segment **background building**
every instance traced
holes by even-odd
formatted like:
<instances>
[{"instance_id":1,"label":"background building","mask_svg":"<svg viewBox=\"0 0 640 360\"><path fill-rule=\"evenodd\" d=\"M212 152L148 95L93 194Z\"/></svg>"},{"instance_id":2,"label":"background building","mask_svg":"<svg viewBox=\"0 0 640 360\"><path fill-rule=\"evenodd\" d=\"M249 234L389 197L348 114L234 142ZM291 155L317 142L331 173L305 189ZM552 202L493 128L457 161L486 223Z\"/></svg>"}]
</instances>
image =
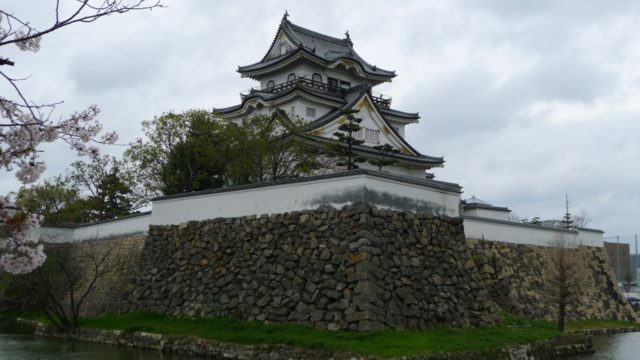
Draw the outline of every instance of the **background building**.
<instances>
[{"instance_id":1,"label":"background building","mask_svg":"<svg viewBox=\"0 0 640 360\"><path fill-rule=\"evenodd\" d=\"M610 263L612 266L617 279L619 282L623 282L626 274L631 273L630 252L630 248L629 244L625 243L618 243L608 242L604 241L604 247L607 253Z\"/></svg>"}]
</instances>

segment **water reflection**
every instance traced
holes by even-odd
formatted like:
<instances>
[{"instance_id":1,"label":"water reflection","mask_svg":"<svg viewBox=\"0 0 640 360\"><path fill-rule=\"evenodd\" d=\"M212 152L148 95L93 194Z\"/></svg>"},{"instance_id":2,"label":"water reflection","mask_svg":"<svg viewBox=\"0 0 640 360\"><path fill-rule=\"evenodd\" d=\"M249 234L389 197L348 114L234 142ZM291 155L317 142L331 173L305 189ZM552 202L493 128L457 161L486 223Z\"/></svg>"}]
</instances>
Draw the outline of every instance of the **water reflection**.
<instances>
[{"instance_id":1,"label":"water reflection","mask_svg":"<svg viewBox=\"0 0 640 360\"><path fill-rule=\"evenodd\" d=\"M168 354L155 351L131 349L93 343L74 341L68 341L36 338L31 334L32 330L14 323L0 321L0 360L21 360L28 359L51 360L83 360L87 359L96 360L150 360L154 359L173 360L189 360L200 359L195 357Z\"/></svg>"},{"instance_id":2,"label":"water reflection","mask_svg":"<svg viewBox=\"0 0 640 360\"><path fill-rule=\"evenodd\" d=\"M575 360L635 360L640 359L640 333L637 332L633 333L627 333L608 335L594 336L594 344L596 348L596 354L585 355L569 358Z\"/></svg>"}]
</instances>

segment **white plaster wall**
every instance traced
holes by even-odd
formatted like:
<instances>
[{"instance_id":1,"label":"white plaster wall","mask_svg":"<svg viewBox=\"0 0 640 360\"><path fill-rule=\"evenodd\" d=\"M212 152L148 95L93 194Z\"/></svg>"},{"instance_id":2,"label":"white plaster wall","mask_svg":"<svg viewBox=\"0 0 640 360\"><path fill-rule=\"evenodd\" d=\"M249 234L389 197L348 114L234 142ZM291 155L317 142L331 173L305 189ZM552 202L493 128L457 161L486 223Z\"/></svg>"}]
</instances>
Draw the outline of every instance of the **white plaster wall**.
<instances>
[{"instance_id":1,"label":"white plaster wall","mask_svg":"<svg viewBox=\"0 0 640 360\"><path fill-rule=\"evenodd\" d=\"M484 239L490 241L496 241L519 244L545 246L550 246L558 233L558 229L554 229L535 226L529 226L518 223L513 223L509 224L473 217L463 216L465 234L466 238L473 239ZM587 231L561 231L561 233L571 241L575 241L577 244L598 247L603 247L603 235L601 232Z\"/></svg>"},{"instance_id":2,"label":"white plaster wall","mask_svg":"<svg viewBox=\"0 0 640 360\"><path fill-rule=\"evenodd\" d=\"M363 201L367 190L387 193L404 199L404 205L410 200L436 203L441 205L440 215L458 216L459 193L449 192L424 186L410 184L366 174L359 174L350 176L326 178L310 181L273 185L266 187L251 188L185 197L154 200L151 224L158 225L177 224L192 220L200 220L223 217L232 217L279 213L312 209L325 205L340 207L355 201ZM381 206L372 200L371 204Z\"/></svg>"},{"instance_id":3,"label":"white plaster wall","mask_svg":"<svg viewBox=\"0 0 640 360\"><path fill-rule=\"evenodd\" d=\"M52 242L56 243L65 242L70 242L74 241L74 229L65 227L48 227L44 226L40 228L40 239L47 242Z\"/></svg>"},{"instance_id":4,"label":"white plaster wall","mask_svg":"<svg viewBox=\"0 0 640 360\"><path fill-rule=\"evenodd\" d=\"M255 106L250 106L248 111L247 114L240 115L232 117L228 117L227 119L236 124L238 124L245 118L254 116L259 115L269 116L270 115L274 112L275 108L268 107L264 107L262 106L257 109L256 110Z\"/></svg>"},{"instance_id":5,"label":"white plaster wall","mask_svg":"<svg viewBox=\"0 0 640 360\"><path fill-rule=\"evenodd\" d=\"M402 138L405 138L405 124L400 123L387 119L390 125L394 127L398 133Z\"/></svg>"},{"instance_id":6,"label":"white plaster wall","mask_svg":"<svg viewBox=\"0 0 640 360\"><path fill-rule=\"evenodd\" d=\"M426 174L424 169L416 168L411 168L397 165L396 163L392 165L384 166L382 168L382 172L386 172L391 174L395 174L399 175L412 177L422 179L426 179ZM358 163L359 168L370 170L379 171L377 166L375 166L367 162Z\"/></svg>"},{"instance_id":7,"label":"white plaster wall","mask_svg":"<svg viewBox=\"0 0 640 360\"><path fill-rule=\"evenodd\" d=\"M509 221L509 212L505 211L492 210L488 209L483 209L477 208L475 209L471 209L465 210L465 215L480 217L485 218L505 221Z\"/></svg>"},{"instance_id":8,"label":"white plaster wall","mask_svg":"<svg viewBox=\"0 0 640 360\"><path fill-rule=\"evenodd\" d=\"M359 125L363 128L368 128L370 129L379 130L379 141L375 142L366 140L363 135L364 144L370 146L374 146L388 144L397 149L402 149L404 145L400 138L393 133L388 128L385 132L385 123L381 115L377 111L373 110L368 106L363 106L355 116L363 120ZM331 137L334 132L337 131L340 125L338 121L340 119L337 119L319 129L325 137ZM365 98L361 101L367 101Z\"/></svg>"},{"instance_id":9,"label":"white plaster wall","mask_svg":"<svg viewBox=\"0 0 640 360\"><path fill-rule=\"evenodd\" d=\"M603 233L599 231L592 231L588 230L578 229L578 243L584 245L592 246L603 247Z\"/></svg>"},{"instance_id":10,"label":"white plaster wall","mask_svg":"<svg viewBox=\"0 0 640 360\"><path fill-rule=\"evenodd\" d=\"M368 192L373 191L380 193L384 193L393 194L401 198L410 200L428 202L442 206L439 215L454 217L459 217L459 212L460 194L438 189L430 188L416 184L412 184L384 178L370 177L365 185ZM392 205L383 206L381 207L397 210L406 210L406 206L401 205L397 207Z\"/></svg>"},{"instance_id":11,"label":"white plaster wall","mask_svg":"<svg viewBox=\"0 0 640 360\"><path fill-rule=\"evenodd\" d=\"M147 234L150 221L151 214L146 214L122 219L85 225L71 228L53 227L41 227L41 240L48 242L68 242L100 239L138 234Z\"/></svg>"},{"instance_id":12,"label":"white plaster wall","mask_svg":"<svg viewBox=\"0 0 640 360\"><path fill-rule=\"evenodd\" d=\"M74 229L74 240L77 241L111 237L134 234L147 233L151 217L151 214L128 218L100 223L79 227Z\"/></svg>"},{"instance_id":13,"label":"white plaster wall","mask_svg":"<svg viewBox=\"0 0 640 360\"><path fill-rule=\"evenodd\" d=\"M315 103L300 97L298 97L293 100L286 103L275 106L278 107L285 111L290 117L294 118L296 117L308 122L314 121L318 119L330 111L332 108L328 106ZM307 107L314 108L316 111L316 116L314 117L307 116L307 112L306 111ZM292 117L291 110L292 107L295 107L294 116Z\"/></svg>"}]
</instances>

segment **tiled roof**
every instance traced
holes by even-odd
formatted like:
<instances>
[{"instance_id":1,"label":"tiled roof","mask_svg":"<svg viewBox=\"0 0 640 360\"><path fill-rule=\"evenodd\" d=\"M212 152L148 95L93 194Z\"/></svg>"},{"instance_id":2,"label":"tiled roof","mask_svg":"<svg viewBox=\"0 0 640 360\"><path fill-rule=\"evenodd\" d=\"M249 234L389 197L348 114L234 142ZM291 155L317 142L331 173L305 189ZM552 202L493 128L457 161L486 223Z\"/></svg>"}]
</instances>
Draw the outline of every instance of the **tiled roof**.
<instances>
[{"instance_id":1,"label":"tiled roof","mask_svg":"<svg viewBox=\"0 0 640 360\"><path fill-rule=\"evenodd\" d=\"M340 104L344 104L345 101L340 97L332 95L326 92L321 91L317 91L312 88L301 86L294 86L285 91L274 93L256 90L252 91L246 96L245 96L240 104L234 106L223 108L214 108L213 111L217 113L226 114L234 112L243 108L244 104L252 99L259 99L266 102L277 100L285 97L297 91L303 92L311 96L326 100Z\"/></svg>"},{"instance_id":2,"label":"tiled roof","mask_svg":"<svg viewBox=\"0 0 640 360\"><path fill-rule=\"evenodd\" d=\"M429 168L442 166L444 162L443 157L436 157L420 154L414 155L397 152L398 153L385 153L384 156L393 158L400 161L401 163L410 164L417 166L426 166ZM380 153L377 149L364 145L352 145L354 151L361 154L380 155ZM310 142L320 144L325 144L336 143L336 140L322 137L307 135L299 136ZM347 146L346 144L340 143L341 146Z\"/></svg>"},{"instance_id":3,"label":"tiled roof","mask_svg":"<svg viewBox=\"0 0 640 360\"><path fill-rule=\"evenodd\" d=\"M380 108L380 110L382 114L409 120L418 120L420 117L418 113L413 113L405 112L393 109Z\"/></svg>"},{"instance_id":4,"label":"tiled roof","mask_svg":"<svg viewBox=\"0 0 640 360\"><path fill-rule=\"evenodd\" d=\"M350 38L340 39L328 36L302 27L294 24L284 17L278 30L278 33L282 30L290 41L297 47L297 50L287 52L286 54L269 59L267 57L276 41L275 38L267 54L261 61L247 66L240 66L237 70L241 73L248 73L263 70L292 58L302 51L309 55L327 63L333 63L343 59L351 60L359 64L364 72L373 75L390 78L397 76L394 71L385 70L370 64L354 51Z\"/></svg>"}]
</instances>

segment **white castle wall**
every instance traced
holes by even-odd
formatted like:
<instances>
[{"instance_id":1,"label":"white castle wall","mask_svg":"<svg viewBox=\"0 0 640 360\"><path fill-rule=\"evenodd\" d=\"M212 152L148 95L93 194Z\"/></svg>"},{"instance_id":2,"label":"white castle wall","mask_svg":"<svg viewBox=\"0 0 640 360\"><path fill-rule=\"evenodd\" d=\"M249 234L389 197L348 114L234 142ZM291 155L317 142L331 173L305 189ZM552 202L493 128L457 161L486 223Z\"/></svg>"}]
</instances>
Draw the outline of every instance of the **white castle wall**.
<instances>
[{"instance_id":1,"label":"white castle wall","mask_svg":"<svg viewBox=\"0 0 640 360\"><path fill-rule=\"evenodd\" d=\"M41 238L48 242L70 242L111 238L118 238L136 235L143 235L148 232L151 216L150 212L141 214L129 216L121 219L78 225L70 227L60 226L45 226L41 228Z\"/></svg>"},{"instance_id":2,"label":"white castle wall","mask_svg":"<svg viewBox=\"0 0 640 360\"><path fill-rule=\"evenodd\" d=\"M186 221L216 218L279 213L313 209L325 205L336 207L359 202L365 202L379 207L407 211L418 211L440 216L458 217L459 213L459 191L456 185L428 180L416 181L409 181L405 178L374 172L360 170L345 176L337 175L313 178L310 180L276 183L265 186L258 185L202 192L192 195L182 195L165 197L154 200L151 221L152 225L178 224Z\"/></svg>"},{"instance_id":3,"label":"white castle wall","mask_svg":"<svg viewBox=\"0 0 640 360\"><path fill-rule=\"evenodd\" d=\"M511 222L465 215L463 218L466 239L482 239L486 240L528 245L550 246L558 234L562 234L570 240L575 242L580 245L599 247L603 247L603 232L599 230L584 229L570 230L523 223Z\"/></svg>"},{"instance_id":4,"label":"white castle wall","mask_svg":"<svg viewBox=\"0 0 640 360\"><path fill-rule=\"evenodd\" d=\"M490 209L475 208L473 209L465 209L464 214L469 216L476 217L486 218L505 221L509 221L509 211L502 211Z\"/></svg>"},{"instance_id":5,"label":"white castle wall","mask_svg":"<svg viewBox=\"0 0 640 360\"><path fill-rule=\"evenodd\" d=\"M350 173L335 174L310 178L213 190L158 198L153 201L152 212L127 217L120 219L70 227L43 227L41 232L42 240L53 242L65 242L122 237L147 233L149 225L167 225L215 218L270 214L313 209L323 206L339 207L359 202L396 210L428 213L437 216L459 217L460 188L455 184L426 180L419 180L367 170L358 170ZM512 222L484 217L463 215L466 238L521 244L549 246L559 232L580 244L597 247L603 247L603 231L588 229L570 230Z\"/></svg>"}]
</instances>

